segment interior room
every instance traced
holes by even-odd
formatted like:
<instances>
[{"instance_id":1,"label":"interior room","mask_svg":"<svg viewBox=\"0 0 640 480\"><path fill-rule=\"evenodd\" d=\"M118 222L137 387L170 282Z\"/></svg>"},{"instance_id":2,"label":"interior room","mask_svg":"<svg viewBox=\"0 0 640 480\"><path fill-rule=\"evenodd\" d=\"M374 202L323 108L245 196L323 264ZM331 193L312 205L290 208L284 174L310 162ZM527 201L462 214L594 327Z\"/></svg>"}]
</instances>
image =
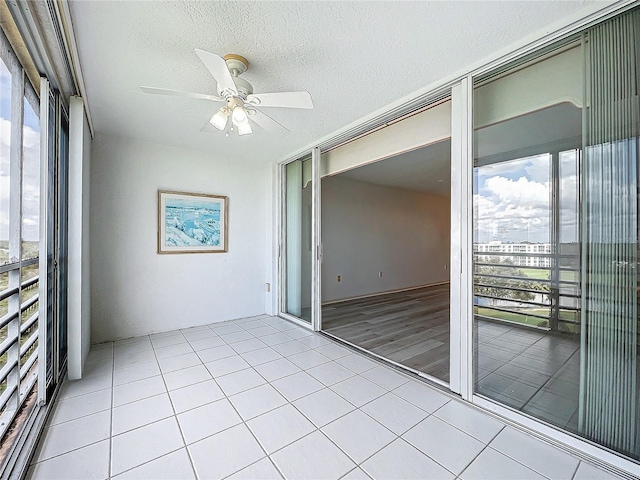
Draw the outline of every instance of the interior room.
<instances>
[{"instance_id":1,"label":"interior room","mask_svg":"<svg viewBox=\"0 0 640 480\"><path fill-rule=\"evenodd\" d=\"M447 382L449 375L449 272L448 268L450 244L450 140L439 142L356 168L322 179L322 226L323 244L322 327L323 331L393 362Z\"/></svg>"},{"instance_id":2,"label":"interior room","mask_svg":"<svg viewBox=\"0 0 640 480\"><path fill-rule=\"evenodd\" d=\"M9 480L240 479L513 479L628 480L640 478L640 140L640 0L331 1L0 0L0 478Z\"/></svg>"}]
</instances>

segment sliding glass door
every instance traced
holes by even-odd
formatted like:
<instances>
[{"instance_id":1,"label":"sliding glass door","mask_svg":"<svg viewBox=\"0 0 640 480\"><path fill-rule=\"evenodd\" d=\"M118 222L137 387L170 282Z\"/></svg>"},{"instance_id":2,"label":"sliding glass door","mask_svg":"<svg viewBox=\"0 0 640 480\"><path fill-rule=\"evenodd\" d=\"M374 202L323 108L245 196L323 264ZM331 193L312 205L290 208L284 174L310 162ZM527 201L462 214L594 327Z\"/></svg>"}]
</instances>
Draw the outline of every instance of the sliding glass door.
<instances>
[{"instance_id":1,"label":"sliding glass door","mask_svg":"<svg viewBox=\"0 0 640 480\"><path fill-rule=\"evenodd\" d=\"M319 258L319 238L315 210L318 206L318 162L317 155L312 153L281 166L281 210L283 219L281 237L281 269L282 273L280 310L282 314L316 327L318 321L316 296L319 283L316 280Z\"/></svg>"},{"instance_id":2,"label":"sliding glass door","mask_svg":"<svg viewBox=\"0 0 640 480\"><path fill-rule=\"evenodd\" d=\"M639 104L640 12L636 9L589 29L573 39L505 69L477 79L474 85L473 281L474 314L474 393L519 411L633 459L640 460L640 397L638 235L639 150Z\"/></svg>"},{"instance_id":3,"label":"sliding glass door","mask_svg":"<svg viewBox=\"0 0 640 480\"><path fill-rule=\"evenodd\" d=\"M42 404L47 403L66 371L67 339L67 271L66 266L67 258L68 176L68 118L58 93L51 90L49 82L45 79L41 79L40 103L42 135L41 187L43 199L41 203L41 222L40 263L39 268L41 281L40 296L44 299L39 308L39 329L42 339L39 345L40 370L39 399Z\"/></svg>"},{"instance_id":4,"label":"sliding glass door","mask_svg":"<svg viewBox=\"0 0 640 480\"><path fill-rule=\"evenodd\" d=\"M59 133L58 158L56 166L56 204L55 215L56 219L55 248L57 259L55 263L56 270L55 274L56 286L57 316L56 365L56 376L61 379L66 370L68 344L67 323L68 261L68 193L69 175L68 171L69 157L69 123L67 114L60 101L58 115L59 124L58 129Z\"/></svg>"}]
</instances>

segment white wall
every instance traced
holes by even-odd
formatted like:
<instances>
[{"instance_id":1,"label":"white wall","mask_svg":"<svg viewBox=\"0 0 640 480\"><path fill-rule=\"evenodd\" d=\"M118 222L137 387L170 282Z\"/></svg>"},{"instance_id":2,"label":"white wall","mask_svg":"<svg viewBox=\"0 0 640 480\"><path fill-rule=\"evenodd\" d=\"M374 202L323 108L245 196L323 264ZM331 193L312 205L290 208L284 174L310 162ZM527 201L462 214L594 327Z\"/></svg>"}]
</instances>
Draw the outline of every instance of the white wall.
<instances>
[{"instance_id":1,"label":"white wall","mask_svg":"<svg viewBox=\"0 0 640 480\"><path fill-rule=\"evenodd\" d=\"M250 166L229 158L217 158L209 154L129 139L101 135L95 138L92 151L91 196L92 339L94 343L261 314L265 312L266 225L271 177L271 166ZM157 255L157 193L159 189L217 194L229 196L229 253Z\"/></svg>"},{"instance_id":2,"label":"white wall","mask_svg":"<svg viewBox=\"0 0 640 480\"><path fill-rule=\"evenodd\" d=\"M274 163L268 167L268 173L269 177L267 183L265 210L266 220L265 265L265 287L268 291L265 294L265 312L269 315L278 315L278 284L277 280L278 266L278 223L279 219L278 208L278 165Z\"/></svg>"},{"instance_id":3,"label":"white wall","mask_svg":"<svg viewBox=\"0 0 640 480\"><path fill-rule=\"evenodd\" d=\"M83 169L82 173L83 195L83 201L82 222L84 234L83 233L82 248L83 253L82 264L82 279L83 283L82 296L83 313L82 320L82 351L83 365L89 353L91 344L91 252L90 248L91 242L90 212L91 184L91 156L92 142L90 129L86 116L83 115Z\"/></svg>"},{"instance_id":4,"label":"white wall","mask_svg":"<svg viewBox=\"0 0 640 480\"><path fill-rule=\"evenodd\" d=\"M79 97L70 97L69 126L69 232L68 255L68 378L77 379L82 377L84 363L90 348L91 340L90 270L90 165L91 139L89 127L85 116L83 99Z\"/></svg>"},{"instance_id":5,"label":"white wall","mask_svg":"<svg viewBox=\"0 0 640 480\"><path fill-rule=\"evenodd\" d=\"M440 282L449 281L450 209L450 199L407 190L376 185L335 176L322 179L322 233L323 253L322 276L322 302ZM342 282L336 281L339 274Z\"/></svg>"}]
</instances>

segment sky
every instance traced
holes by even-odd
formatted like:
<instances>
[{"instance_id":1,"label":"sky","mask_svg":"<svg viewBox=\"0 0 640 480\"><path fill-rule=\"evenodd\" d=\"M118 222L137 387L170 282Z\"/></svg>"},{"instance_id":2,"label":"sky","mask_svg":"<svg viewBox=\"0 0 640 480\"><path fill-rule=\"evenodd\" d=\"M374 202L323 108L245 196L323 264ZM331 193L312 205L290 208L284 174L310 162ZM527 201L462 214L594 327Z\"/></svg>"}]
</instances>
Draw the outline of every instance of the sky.
<instances>
[{"instance_id":1,"label":"sky","mask_svg":"<svg viewBox=\"0 0 640 480\"><path fill-rule=\"evenodd\" d=\"M474 168L474 241L478 243L486 243L491 241L547 243L551 241L551 169L551 156L544 154ZM561 200L560 205L562 242L577 241L576 224L576 172L570 168L575 163L575 153L569 152L561 155L560 159L563 170L561 174Z\"/></svg>"},{"instance_id":2,"label":"sky","mask_svg":"<svg viewBox=\"0 0 640 480\"><path fill-rule=\"evenodd\" d=\"M40 163L39 132L39 119L29 104L25 102L24 112L23 143L23 230L22 235L24 240L37 242L39 234ZM0 59L0 240L7 240L9 220L8 216L10 191L9 176L9 160L11 141L11 123L10 119L11 99L11 76L4 63Z\"/></svg>"}]
</instances>

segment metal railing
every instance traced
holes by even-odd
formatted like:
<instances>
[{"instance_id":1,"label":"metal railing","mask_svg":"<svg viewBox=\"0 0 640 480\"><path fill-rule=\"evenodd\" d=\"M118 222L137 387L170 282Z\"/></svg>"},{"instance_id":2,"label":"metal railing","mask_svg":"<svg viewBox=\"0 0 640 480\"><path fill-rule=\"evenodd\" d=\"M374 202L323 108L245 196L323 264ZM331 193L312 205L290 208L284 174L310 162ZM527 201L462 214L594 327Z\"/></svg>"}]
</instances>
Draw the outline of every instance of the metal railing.
<instances>
[{"instance_id":1,"label":"metal railing","mask_svg":"<svg viewBox=\"0 0 640 480\"><path fill-rule=\"evenodd\" d=\"M38 257L25 262L2 265L2 273L8 277L7 287L0 292L0 304L4 313L0 319L0 439L4 436L26 400L34 389L38 376L38 349L39 333L38 329L39 277L36 275L24 280L20 277L24 272L24 267L38 264Z\"/></svg>"},{"instance_id":2,"label":"metal railing","mask_svg":"<svg viewBox=\"0 0 640 480\"><path fill-rule=\"evenodd\" d=\"M497 321L520 324L544 330L555 330L568 333L579 333L580 285L577 266L579 259L575 253L566 254L531 252L506 252L474 251L474 312L477 317ZM527 262L537 264L528 266Z\"/></svg>"}]
</instances>

